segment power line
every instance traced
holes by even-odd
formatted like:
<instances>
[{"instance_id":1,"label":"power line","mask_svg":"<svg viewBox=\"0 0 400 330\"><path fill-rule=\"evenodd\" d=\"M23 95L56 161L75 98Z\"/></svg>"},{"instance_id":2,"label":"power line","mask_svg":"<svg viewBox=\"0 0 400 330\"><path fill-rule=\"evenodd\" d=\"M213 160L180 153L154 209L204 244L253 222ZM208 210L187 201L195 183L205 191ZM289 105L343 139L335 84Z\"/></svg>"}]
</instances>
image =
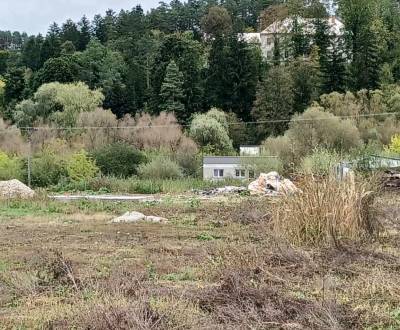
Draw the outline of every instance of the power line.
<instances>
[{"instance_id":1,"label":"power line","mask_svg":"<svg viewBox=\"0 0 400 330\"><path fill-rule=\"evenodd\" d=\"M187 124L173 124L171 125L158 125L136 126L86 126L64 127L20 127L19 130L30 131L46 131L52 130L56 131L71 130L108 130L136 130L156 128L172 128L191 127ZM386 112L384 113L362 114L354 115L340 116L336 116L328 118L307 118L285 119L280 119L259 121L239 122L231 122L227 125L244 125L271 124L278 123L301 122L306 122L327 121L331 120L335 118L344 119L362 118L375 117L380 117L398 115L394 112Z\"/></svg>"}]
</instances>

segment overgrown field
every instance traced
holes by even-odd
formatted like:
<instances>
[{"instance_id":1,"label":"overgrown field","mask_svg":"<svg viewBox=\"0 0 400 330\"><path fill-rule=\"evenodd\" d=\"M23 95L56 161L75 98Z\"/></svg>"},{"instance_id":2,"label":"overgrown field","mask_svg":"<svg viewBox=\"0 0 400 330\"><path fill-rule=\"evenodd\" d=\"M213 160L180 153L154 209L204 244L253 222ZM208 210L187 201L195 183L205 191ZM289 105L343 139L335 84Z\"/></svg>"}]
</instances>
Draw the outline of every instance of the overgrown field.
<instances>
[{"instance_id":1,"label":"overgrown field","mask_svg":"<svg viewBox=\"0 0 400 330\"><path fill-rule=\"evenodd\" d=\"M398 196L386 193L373 203L382 227L379 237L341 240L339 244L315 244L303 244L297 239L291 242L278 234L272 220L279 200L249 197L209 200L200 200L195 197L180 199L171 198L159 203L98 203L78 202L67 204L53 202L48 200L0 202L0 328L7 329L394 329L400 328L400 202ZM165 217L171 221L167 224L107 224L113 217L129 210Z\"/></svg>"}]
</instances>

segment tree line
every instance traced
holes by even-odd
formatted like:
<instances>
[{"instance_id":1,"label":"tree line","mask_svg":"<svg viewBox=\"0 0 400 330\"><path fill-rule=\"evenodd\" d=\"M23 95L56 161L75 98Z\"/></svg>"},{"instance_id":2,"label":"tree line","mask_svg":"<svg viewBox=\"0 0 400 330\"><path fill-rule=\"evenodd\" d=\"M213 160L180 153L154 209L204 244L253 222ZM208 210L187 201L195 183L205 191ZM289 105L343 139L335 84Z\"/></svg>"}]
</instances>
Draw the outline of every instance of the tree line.
<instances>
[{"instance_id":1,"label":"tree line","mask_svg":"<svg viewBox=\"0 0 400 330\"><path fill-rule=\"evenodd\" d=\"M344 22L345 30L340 36L331 36L326 18L330 15L325 1L281 0L190 0L186 2L174 0L168 4L164 3L146 13L140 6L117 13L111 10L90 20L85 16L78 22L68 20L60 26L53 22L46 35L28 36L24 34L0 32L0 41L13 39L12 43L19 46L14 49L0 44L0 107L3 119L22 125L36 125L39 117L46 120L47 111L34 96L42 85L54 82L65 83L82 82L92 90L102 90L102 107L111 110L119 119L127 114L134 116L140 113L158 114L162 112L174 112L179 123L188 124L196 113L204 113L214 106L229 114L230 121L241 122L289 119L295 114L303 112L324 94L363 90L372 91L396 84L400 81L400 15L399 2L395 0L338 0L336 15ZM293 29L284 45L275 39L274 60L266 63L259 45L242 41L240 33L261 30L273 21L285 17L294 17ZM241 143L256 143L268 136L282 134L288 127L285 122L269 124L244 126ZM307 34L299 17L311 18L315 33L311 36ZM281 61L281 53L289 49L290 57Z\"/></svg>"}]
</instances>

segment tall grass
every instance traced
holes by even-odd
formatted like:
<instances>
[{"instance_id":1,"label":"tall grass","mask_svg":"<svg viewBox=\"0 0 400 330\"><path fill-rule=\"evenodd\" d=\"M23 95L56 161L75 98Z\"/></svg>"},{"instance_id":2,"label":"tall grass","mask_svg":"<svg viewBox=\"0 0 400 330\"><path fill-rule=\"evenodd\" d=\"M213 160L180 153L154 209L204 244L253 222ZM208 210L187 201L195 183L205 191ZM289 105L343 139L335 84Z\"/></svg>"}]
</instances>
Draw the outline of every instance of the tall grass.
<instances>
[{"instance_id":1,"label":"tall grass","mask_svg":"<svg viewBox=\"0 0 400 330\"><path fill-rule=\"evenodd\" d=\"M76 183L61 183L51 189L54 191L60 192L71 191L89 191L107 193L120 193L133 194L137 193L144 194L171 193L182 193L187 192L193 189L197 189L201 190L219 187L227 185L243 185L243 182L238 182L237 180L207 181L197 178L164 179L142 179L134 177L126 179L111 177L98 177L87 181Z\"/></svg>"},{"instance_id":2,"label":"tall grass","mask_svg":"<svg viewBox=\"0 0 400 330\"><path fill-rule=\"evenodd\" d=\"M273 225L274 231L296 245L308 245L317 246L332 245L339 246L344 240L361 240L375 235L379 228L374 212L373 204L375 194L371 190L371 182L355 182L351 180L343 181L338 181L334 178L329 176L321 179L316 179L312 177L307 177L302 188L302 193L284 197L273 205Z\"/></svg>"}]
</instances>

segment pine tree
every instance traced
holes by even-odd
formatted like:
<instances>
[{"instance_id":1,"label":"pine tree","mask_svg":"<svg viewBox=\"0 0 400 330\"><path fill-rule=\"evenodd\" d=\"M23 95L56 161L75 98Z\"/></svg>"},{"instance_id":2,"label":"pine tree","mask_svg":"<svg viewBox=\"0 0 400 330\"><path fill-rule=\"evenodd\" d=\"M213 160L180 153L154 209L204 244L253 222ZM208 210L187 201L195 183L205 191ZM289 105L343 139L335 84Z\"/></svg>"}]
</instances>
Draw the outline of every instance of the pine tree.
<instances>
[{"instance_id":1,"label":"pine tree","mask_svg":"<svg viewBox=\"0 0 400 330\"><path fill-rule=\"evenodd\" d=\"M291 47L292 55L294 58L301 57L307 54L308 53L309 41L304 32L303 26L299 21L298 17L293 18L293 25L291 33L292 34L291 39Z\"/></svg>"},{"instance_id":2,"label":"pine tree","mask_svg":"<svg viewBox=\"0 0 400 330\"><path fill-rule=\"evenodd\" d=\"M294 105L293 80L287 67L283 65L271 67L267 73L263 81L260 82L257 91L257 95L252 114L254 119L258 121L279 120L289 120L294 113L293 106ZM261 138L270 135L282 135L289 125L285 122L277 122L258 126L258 133Z\"/></svg>"},{"instance_id":3,"label":"pine tree","mask_svg":"<svg viewBox=\"0 0 400 330\"><path fill-rule=\"evenodd\" d=\"M327 53L326 64L321 68L323 80L322 92L327 94L335 91L340 92L344 92L346 89L347 76L346 63L346 57L344 51L344 44L340 38L332 38L330 46Z\"/></svg>"},{"instance_id":4,"label":"pine tree","mask_svg":"<svg viewBox=\"0 0 400 330\"><path fill-rule=\"evenodd\" d=\"M185 113L185 108L183 102L184 95L183 90L183 75L180 71L175 61L171 60L167 67L164 80L162 84L160 93L161 99L161 104L160 108L162 111L171 112L175 113L176 117L180 122L184 122L188 119Z\"/></svg>"},{"instance_id":5,"label":"pine tree","mask_svg":"<svg viewBox=\"0 0 400 330\"><path fill-rule=\"evenodd\" d=\"M81 51L85 50L87 45L89 42L91 38L91 28L90 23L86 16L83 16L81 20L78 24L80 29L80 33L77 50Z\"/></svg>"},{"instance_id":6,"label":"pine tree","mask_svg":"<svg viewBox=\"0 0 400 330\"><path fill-rule=\"evenodd\" d=\"M361 45L359 51L353 54L353 60L351 68L351 71L353 79L353 89L356 90L367 89L371 90L376 89L379 85L379 81L381 62L379 56L379 51L377 45L377 38L375 34L369 29L364 32Z\"/></svg>"},{"instance_id":7,"label":"pine tree","mask_svg":"<svg viewBox=\"0 0 400 330\"><path fill-rule=\"evenodd\" d=\"M315 31L314 40L314 45L318 47L319 55L319 63L322 71L326 67L327 63L327 59L328 55L327 55L331 40L330 31L329 26L326 19L322 18L316 18L313 23Z\"/></svg>"},{"instance_id":8,"label":"pine tree","mask_svg":"<svg viewBox=\"0 0 400 330\"><path fill-rule=\"evenodd\" d=\"M72 42L75 48L77 49L79 45L80 33L76 24L76 23L69 19L63 24L62 29L61 35L62 43L68 41Z\"/></svg>"}]
</instances>

